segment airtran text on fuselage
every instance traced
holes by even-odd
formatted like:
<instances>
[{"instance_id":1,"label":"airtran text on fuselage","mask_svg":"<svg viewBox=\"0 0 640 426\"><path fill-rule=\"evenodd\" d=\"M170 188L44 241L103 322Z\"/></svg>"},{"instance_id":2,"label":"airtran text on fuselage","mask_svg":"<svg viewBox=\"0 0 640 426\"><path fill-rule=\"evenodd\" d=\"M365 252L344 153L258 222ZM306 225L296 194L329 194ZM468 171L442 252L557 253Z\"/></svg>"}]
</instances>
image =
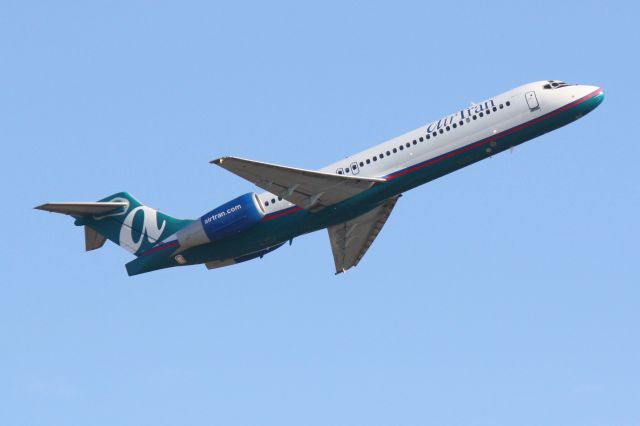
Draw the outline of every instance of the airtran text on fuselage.
<instances>
[{"instance_id":1,"label":"airtran text on fuselage","mask_svg":"<svg viewBox=\"0 0 640 426\"><path fill-rule=\"evenodd\" d=\"M484 111L491 109L495 107L495 101L491 99L482 103L468 107L438 121L430 123L426 128L428 133L435 132L460 120L464 120L469 118Z\"/></svg>"},{"instance_id":2,"label":"airtran text on fuselage","mask_svg":"<svg viewBox=\"0 0 640 426\"><path fill-rule=\"evenodd\" d=\"M223 217L227 214L230 214L235 212L241 209L242 205L238 204L238 205L229 208L225 211L222 211L207 217L203 219L203 223L206 225L213 221Z\"/></svg>"}]
</instances>

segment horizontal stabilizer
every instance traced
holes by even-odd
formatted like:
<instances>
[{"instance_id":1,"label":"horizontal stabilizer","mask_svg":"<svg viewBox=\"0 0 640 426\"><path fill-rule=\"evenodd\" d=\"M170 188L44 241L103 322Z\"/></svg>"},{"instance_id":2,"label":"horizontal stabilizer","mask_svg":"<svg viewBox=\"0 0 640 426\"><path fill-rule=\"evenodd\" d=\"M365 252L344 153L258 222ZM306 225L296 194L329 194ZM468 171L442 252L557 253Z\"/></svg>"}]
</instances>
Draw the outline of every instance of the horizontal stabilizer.
<instances>
[{"instance_id":1,"label":"horizontal stabilizer","mask_svg":"<svg viewBox=\"0 0 640 426\"><path fill-rule=\"evenodd\" d=\"M86 251L96 250L102 247L106 241L106 237L91 228L87 226L84 226L85 232L85 247Z\"/></svg>"},{"instance_id":2,"label":"horizontal stabilizer","mask_svg":"<svg viewBox=\"0 0 640 426\"><path fill-rule=\"evenodd\" d=\"M80 216L85 216L108 213L119 208L128 207L129 203L125 202L60 202L56 203L47 203L34 208L37 209L79 217Z\"/></svg>"},{"instance_id":3,"label":"horizontal stabilizer","mask_svg":"<svg viewBox=\"0 0 640 426\"><path fill-rule=\"evenodd\" d=\"M289 167L233 157L222 157L210 162L250 181L259 187L272 193L304 209L309 209L313 211L332 205L352 197L385 180L380 178L352 176Z\"/></svg>"}]
</instances>

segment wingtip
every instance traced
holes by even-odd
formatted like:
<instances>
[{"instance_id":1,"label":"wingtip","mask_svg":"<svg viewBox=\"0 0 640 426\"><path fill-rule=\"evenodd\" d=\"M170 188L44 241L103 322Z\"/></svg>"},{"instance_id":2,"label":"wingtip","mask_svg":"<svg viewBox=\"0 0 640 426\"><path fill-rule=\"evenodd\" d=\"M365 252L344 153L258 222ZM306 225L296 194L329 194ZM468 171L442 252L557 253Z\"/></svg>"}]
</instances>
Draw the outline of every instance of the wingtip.
<instances>
[{"instance_id":1,"label":"wingtip","mask_svg":"<svg viewBox=\"0 0 640 426\"><path fill-rule=\"evenodd\" d=\"M53 203L46 203L33 207L33 209L49 212L49 213L56 212L52 210L52 206L50 205Z\"/></svg>"},{"instance_id":2,"label":"wingtip","mask_svg":"<svg viewBox=\"0 0 640 426\"><path fill-rule=\"evenodd\" d=\"M220 157L210 161L211 164L222 165L223 162L228 159L233 157L225 156L224 157Z\"/></svg>"}]
</instances>

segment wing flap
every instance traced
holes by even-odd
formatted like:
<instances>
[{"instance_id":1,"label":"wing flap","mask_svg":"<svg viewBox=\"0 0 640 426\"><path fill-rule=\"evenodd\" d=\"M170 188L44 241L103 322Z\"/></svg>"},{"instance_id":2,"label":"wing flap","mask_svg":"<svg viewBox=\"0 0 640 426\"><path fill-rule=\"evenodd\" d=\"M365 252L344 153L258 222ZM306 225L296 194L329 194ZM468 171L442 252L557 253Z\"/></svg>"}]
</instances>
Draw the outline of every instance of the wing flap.
<instances>
[{"instance_id":1,"label":"wing flap","mask_svg":"<svg viewBox=\"0 0 640 426\"><path fill-rule=\"evenodd\" d=\"M352 220L336 225L329 227L328 231L334 259L336 274L342 273L351 268L356 266L363 257L383 227L391 213L400 195L389 199L383 204L372 210Z\"/></svg>"},{"instance_id":2,"label":"wing flap","mask_svg":"<svg viewBox=\"0 0 640 426\"><path fill-rule=\"evenodd\" d=\"M385 179L341 175L283 166L233 157L222 157L211 162L253 183L259 187L276 195L304 209L317 210L350 198L378 183L385 182Z\"/></svg>"}]
</instances>

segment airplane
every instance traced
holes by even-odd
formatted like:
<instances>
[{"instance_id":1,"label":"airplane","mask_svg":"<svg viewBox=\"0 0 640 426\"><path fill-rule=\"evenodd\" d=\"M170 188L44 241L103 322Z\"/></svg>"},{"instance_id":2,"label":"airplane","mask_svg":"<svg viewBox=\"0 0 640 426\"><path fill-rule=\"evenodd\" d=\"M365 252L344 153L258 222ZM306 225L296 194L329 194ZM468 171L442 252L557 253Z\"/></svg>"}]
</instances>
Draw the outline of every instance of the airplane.
<instances>
[{"instance_id":1,"label":"airplane","mask_svg":"<svg viewBox=\"0 0 640 426\"><path fill-rule=\"evenodd\" d=\"M219 268L262 257L301 235L327 228L337 274L357 266L385 224L402 193L566 125L594 110L604 99L604 90L598 86L570 84L556 80L545 80L524 85L462 109L374 147L347 157L319 170L302 169L234 157L220 157L210 162L251 182L266 192L245 194L223 204L195 220L177 219L145 205L126 192L116 193L97 202L69 202L47 203L34 208L68 215L74 218L76 226L84 226L86 251L102 248L107 238L137 256L125 265L129 276L176 266L203 264L209 269Z\"/></svg>"}]
</instances>

